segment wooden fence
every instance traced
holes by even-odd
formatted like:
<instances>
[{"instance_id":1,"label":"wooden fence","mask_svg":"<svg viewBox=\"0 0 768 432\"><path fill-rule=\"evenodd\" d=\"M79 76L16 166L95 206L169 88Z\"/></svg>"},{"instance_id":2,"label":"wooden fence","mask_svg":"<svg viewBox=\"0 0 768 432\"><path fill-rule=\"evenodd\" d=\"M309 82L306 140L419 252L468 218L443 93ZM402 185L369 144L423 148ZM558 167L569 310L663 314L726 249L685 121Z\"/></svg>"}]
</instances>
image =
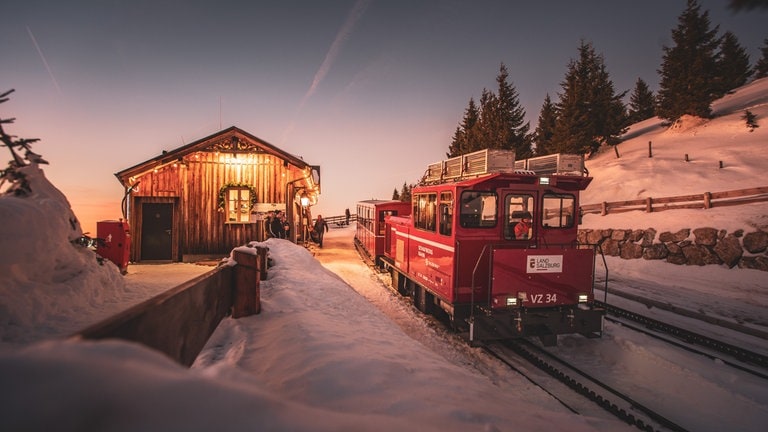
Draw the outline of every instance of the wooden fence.
<instances>
[{"instance_id":1,"label":"wooden fence","mask_svg":"<svg viewBox=\"0 0 768 432\"><path fill-rule=\"evenodd\" d=\"M236 318L260 313L260 280L266 279L267 249L257 248L257 255L243 253L235 249L236 267L221 266L89 327L71 336L75 339L94 340L114 338L136 342L161 352L186 367L192 364L222 319L229 315Z\"/></svg>"},{"instance_id":2,"label":"wooden fence","mask_svg":"<svg viewBox=\"0 0 768 432\"><path fill-rule=\"evenodd\" d=\"M647 212L655 212L676 209L706 209L717 207L740 205L761 202L768 202L768 187L753 188L720 192L705 192L701 194L659 198L649 198L634 200L610 202L605 202L597 204L588 204L580 207L581 214L599 214L603 216L609 214L640 210Z\"/></svg>"},{"instance_id":3,"label":"wooden fence","mask_svg":"<svg viewBox=\"0 0 768 432\"><path fill-rule=\"evenodd\" d=\"M324 219L328 224L330 228L342 227L346 225L346 218L345 214L340 216L336 216L324 217ZM352 213L349 219L350 223L357 221L357 215Z\"/></svg>"}]
</instances>

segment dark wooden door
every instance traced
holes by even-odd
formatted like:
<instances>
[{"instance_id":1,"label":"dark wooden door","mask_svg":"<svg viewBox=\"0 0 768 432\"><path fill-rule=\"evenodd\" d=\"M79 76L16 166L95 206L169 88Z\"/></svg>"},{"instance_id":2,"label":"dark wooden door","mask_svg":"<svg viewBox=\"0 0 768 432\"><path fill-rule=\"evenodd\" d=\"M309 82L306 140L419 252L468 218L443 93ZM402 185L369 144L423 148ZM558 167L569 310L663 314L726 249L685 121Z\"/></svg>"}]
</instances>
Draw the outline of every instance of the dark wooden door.
<instances>
[{"instance_id":1,"label":"dark wooden door","mask_svg":"<svg viewBox=\"0 0 768 432\"><path fill-rule=\"evenodd\" d=\"M141 258L141 260L172 260L172 245L173 231L172 226L173 204L167 203L143 203L142 208Z\"/></svg>"}]
</instances>

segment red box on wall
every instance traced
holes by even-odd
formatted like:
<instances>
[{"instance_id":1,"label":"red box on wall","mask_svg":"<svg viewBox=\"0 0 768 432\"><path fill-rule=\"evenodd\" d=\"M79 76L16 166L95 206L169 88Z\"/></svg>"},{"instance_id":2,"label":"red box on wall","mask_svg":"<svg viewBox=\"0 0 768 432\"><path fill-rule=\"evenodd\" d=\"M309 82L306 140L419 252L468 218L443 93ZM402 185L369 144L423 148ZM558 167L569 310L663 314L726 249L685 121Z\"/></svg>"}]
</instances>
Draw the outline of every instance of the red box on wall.
<instances>
[{"instance_id":1,"label":"red box on wall","mask_svg":"<svg viewBox=\"0 0 768 432\"><path fill-rule=\"evenodd\" d=\"M122 220L116 221L113 220L109 221L97 221L97 236L100 240L95 252L102 257L109 260L117 265L122 274L126 274L130 255L130 234L127 222Z\"/></svg>"}]
</instances>

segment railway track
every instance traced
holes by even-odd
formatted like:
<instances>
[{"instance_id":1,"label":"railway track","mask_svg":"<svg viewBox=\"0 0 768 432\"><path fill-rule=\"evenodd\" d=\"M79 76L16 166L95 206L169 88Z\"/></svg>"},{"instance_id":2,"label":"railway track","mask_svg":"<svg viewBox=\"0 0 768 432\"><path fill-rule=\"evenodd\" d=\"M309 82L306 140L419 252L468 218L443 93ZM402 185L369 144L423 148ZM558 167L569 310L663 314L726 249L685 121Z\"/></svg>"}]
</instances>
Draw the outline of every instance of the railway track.
<instances>
[{"instance_id":1,"label":"railway track","mask_svg":"<svg viewBox=\"0 0 768 432\"><path fill-rule=\"evenodd\" d=\"M521 359L545 373L560 385L581 396L620 420L641 430L652 431L658 430L685 431L685 427L661 413L634 400L630 396L572 365L543 348L526 340L516 340L486 345L486 351L549 393L574 413L587 414L583 402L575 401L550 381L545 380L521 366ZM626 310L612 305L602 304L610 316L606 316L606 320L653 337L698 355L702 355L768 381L768 357L734 345Z\"/></svg>"},{"instance_id":2,"label":"railway track","mask_svg":"<svg viewBox=\"0 0 768 432\"><path fill-rule=\"evenodd\" d=\"M617 323L621 325L673 344L684 349L706 356L713 359L717 359L728 365L768 380L768 356L763 355L686 329L656 320L628 310L604 303L598 302L612 316L606 316L606 320Z\"/></svg>"},{"instance_id":3,"label":"railway track","mask_svg":"<svg viewBox=\"0 0 768 432\"><path fill-rule=\"evenodd\" d=\"M528 341L521 339L485 345L485 349L488 353L501 361L553 396L571 411L580 414L586 414L584 405L574 401L550 383L542 383L542 378L522 369L517 359L521 358L539 369L564 386L625 423L645 431L686 431L686 429L661 413L634 400L628 395L587 373Z\"/></svg>"}]
</instances>

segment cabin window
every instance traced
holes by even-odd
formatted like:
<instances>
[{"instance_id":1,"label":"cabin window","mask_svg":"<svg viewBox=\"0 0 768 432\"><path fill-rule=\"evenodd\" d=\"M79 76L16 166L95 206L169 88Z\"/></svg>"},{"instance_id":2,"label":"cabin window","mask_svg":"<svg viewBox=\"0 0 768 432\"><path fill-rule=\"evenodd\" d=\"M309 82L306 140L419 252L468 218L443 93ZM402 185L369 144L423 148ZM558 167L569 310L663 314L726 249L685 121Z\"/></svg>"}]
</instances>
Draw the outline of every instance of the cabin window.
<instances>
[{"instance_id":1,"label":"cabin window","mask_svg":"<svg viewBox=\"0 0 768 432\"><path fill-rule=\"evenodd\" d=\"M543 198L543 206L542 225L546 228L570 228L574 226L575 205L576 201L575 196L568 194L545 194Z\"/></svg>"},{"instance_id":2,"label":"cabin window","mask_svg":"<svg viewBox=\"0 0 768 432\"><path fill-rule=\"evenodd\" d=\"M443 235L449 236L452 234L453 212L453 194L450 192L441 192L440 196L439 213L440 220L439 229L439 233Z\"/></svg>"},{"instance_id":3,"label":"cabin window","mask_svg":"<svg viewBox=\"0 0 768 432\"><path fill-rule=\"evenodd\" d=\"M497 212L497 197L494 192L476 191L465 191L461 193L460 226L467 228L473 228L482 227L487 228L496 226Z\"/></svg>"},{"instance_id":4,"label":"cabin window","mask_svg":"<svg viewBox=\"0 0 768 432\"><path fill-rule=\"evenodd\" d=\"M506 212L504 230L504 238L508 240L526 240L533 237L533 232L534 196L527 194L508 194L505 198L505 204L504 208ZM517 228L516 234L516 227L524 219L529 219L531 222L530 226L526 228L522 226Z\"/></svg>"},{"instance_id":5,"label":"cabin window","mask_svg":"<svg viewBox=\"0 0 768 432\"><path fill-rule=\"evenodd\" d=\"M412 203L413 205L413 215L414 227L430 231L436 231L436 212L437 194L435 193L414 194Z\"/></svg>"},{"instance_id":6,"label":"cabin window","mask_svg":"<svg viewBox=\"0 0 768 432\"><path fill-rule=\"evenodd\" d=\"M377 235L384 236L386 232L386 228L385 219L388 216L398 216L398 210L383 210L379 212L379 220L378 231Z\"/></svg>"},{"instance_id":7,"label":"cabin window","mask_svg":"<svg viewBox=\"0 0 768 432\"><path fill-rule=\"evenodd\" d=\"M250 220L250 213L252 200L250 187L230 187L226 189L226 205L227 223L248 223Z\"/></svg>"}]
</instances>

